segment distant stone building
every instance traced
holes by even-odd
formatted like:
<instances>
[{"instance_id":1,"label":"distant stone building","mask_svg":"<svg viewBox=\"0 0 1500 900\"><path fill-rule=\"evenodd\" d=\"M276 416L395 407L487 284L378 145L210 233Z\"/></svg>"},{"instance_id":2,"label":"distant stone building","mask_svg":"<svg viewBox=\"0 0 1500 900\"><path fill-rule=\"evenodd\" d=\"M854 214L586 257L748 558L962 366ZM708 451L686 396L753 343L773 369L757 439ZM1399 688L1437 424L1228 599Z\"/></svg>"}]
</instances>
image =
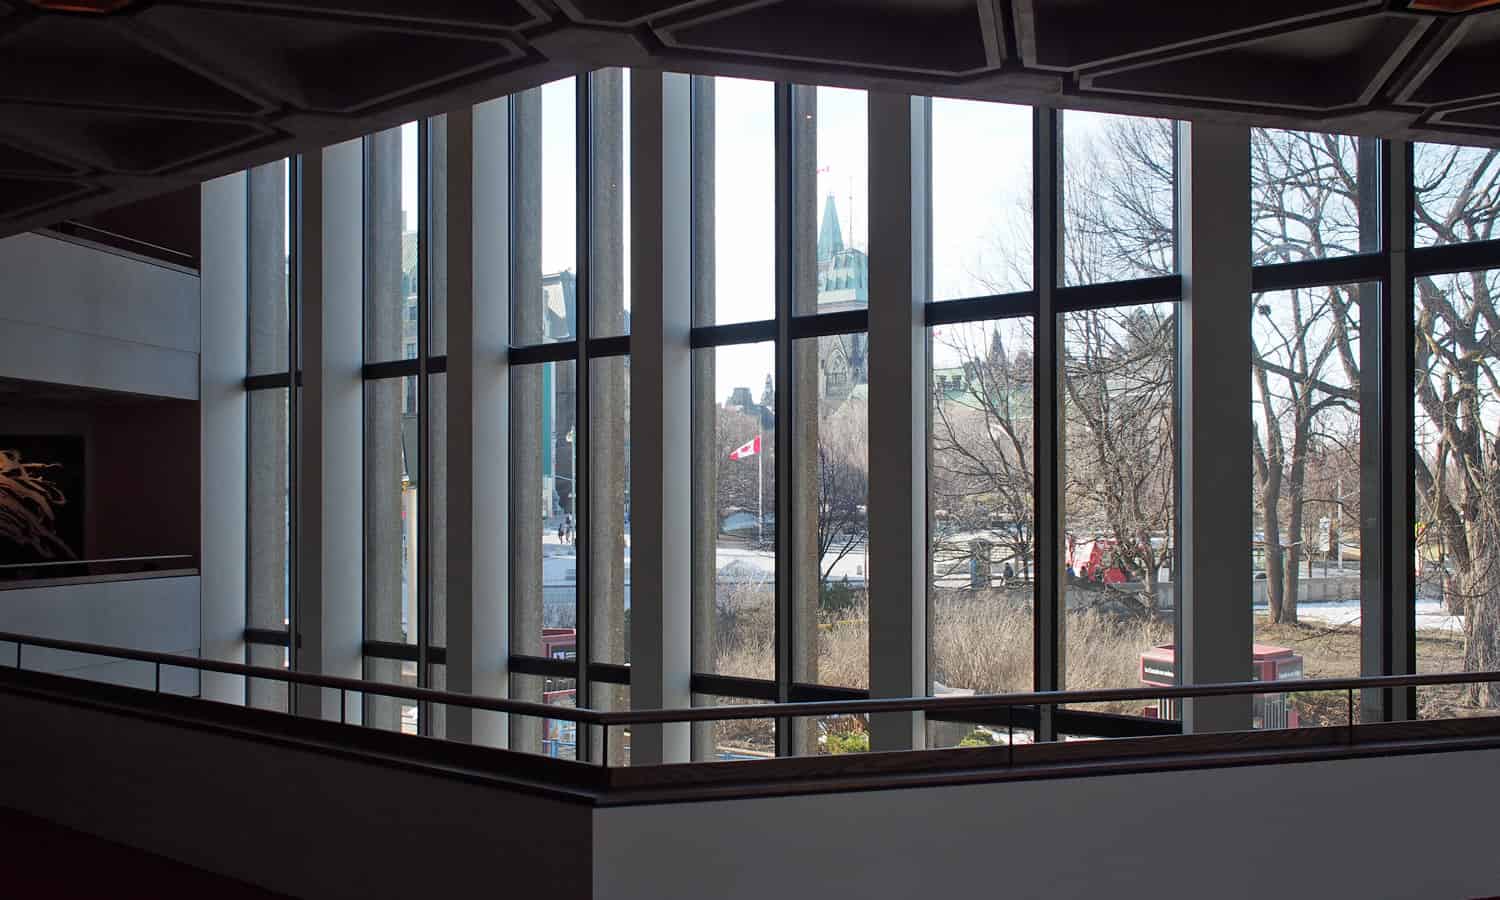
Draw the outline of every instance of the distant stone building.
<instances>
[{"instance_id":1,"label":"distant stone building","mask_svg":"<svg viewBox=\"0 0 1500 900\"><path fill-rule=\"evenodd\" d=\"M869 307L869 268L867 252L845 244L834 198L831 193L826 199L820 224L817 248L817 312L821 314ZM867 333L819 337L819 399L824 409L837 409L851 396L864 393L862 387L868 384L869 365Z\"/></svg>"}]
</instances>

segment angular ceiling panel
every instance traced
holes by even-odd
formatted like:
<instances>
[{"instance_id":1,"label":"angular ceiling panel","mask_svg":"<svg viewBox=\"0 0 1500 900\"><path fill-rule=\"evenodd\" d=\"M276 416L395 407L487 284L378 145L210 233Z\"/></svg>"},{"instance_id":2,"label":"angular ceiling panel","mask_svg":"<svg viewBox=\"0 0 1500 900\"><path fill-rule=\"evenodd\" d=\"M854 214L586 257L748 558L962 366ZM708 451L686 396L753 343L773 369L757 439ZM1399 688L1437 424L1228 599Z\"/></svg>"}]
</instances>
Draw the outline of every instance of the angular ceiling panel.
<instances>
[{"instance_id":1,"label":"angular ceiling panel","mask_svg":"<svg viewBox=\"0 0 1500 900\"><path fill-rule=\"evenodd\" d=\"M1500 130L1500 103L1491 103L1461 109L1444 111L1436 116L1435 120L1444 124L1490 130Z\"/></svg>"},{"instance_id":2,"label":"angular ceiling panel","mask_svg":"<svg viewBox=\"0 0 1500 900\"><path fill-rule=\"evenodd\" d=\"M567 16L575 21L592 24L613 25L638 25L655 19L714 4L717 0L555 0L558 6Z\"/></svg>"},{"instance_id":3,"label":"angular ceiling panel","mask_svg":"<svg viewBox=\"0 0 1500 900\"><path fill-rule=\"evenodd\" d=\"M1500 10L1467 16L1459 25L1460 30L1450 50L1432 69L1409 98L1419 103L1436 104L1456 102L1500 93L1500 68Z\"/></svg>"},{"instance_id":4,"label":"angular ceiling panel","mask_svg":"<svg viewBox=\"0 0 1500 900\"><path fill-rule=\"evenodd\" d=\"M0 176L0 219L15 217L40 207L48 207L88 192L92 189L87 185L65 180L34 180Z\"/></svg>"},{"instance_id":5,"label":"angular ceiling panel","mask_svg":"<svg viewBox=\"0 0 1500 900\"><path fill-rule=\"evenodd\" d=\"M8 212L0 235L69 216L86 215L287 155L347 140L418 117L448 111L577 73L608 66L825 84L907 93L1308 128L1335 128L1402 138L1500 143L1500 8L1455 16L1398 0L1258 0L1252 3L1163 3L1158 0L134 0L105 16L80 15L15 0L0 0L0 203Z\"/></svg>"},{"instance_id":6,"label":"angular ceiling panel","mask_svg":"<svg viewBox=\"0 0 1500 900\"><path fill-rule=\"evenodd\" d=\"M915 72L951 74L981 71L989 66L978 5L972 0L930 0L916 3L893 0L793 0L745 9L664 28L662 38L673 46L793 60Z\"/></svg>"},{"instance_id":7,"label":"angular ceiling panel","mask_svg":"<svg viewBox=\"0 0 1500 900\"><path fill-rule=\"evenodd\" d=\"M1346 15L1382 9L1386 4L1380 0L1261 0L1255 3L1162 3L1157 0L1022 0L1016 4L1022 56L1029 65L1070 71L1146 53L1185 47L1202 41L1230 41L1303 27L1312 20L1333 15Z\"/></svg>"},{"instance_id":8,"label":"angular ceiling panel","mask_svg":"<svg viewBox=\"0 0 1500 900\"><path fill-rule=\"evenodd\" d=\"M532 0L227 0L205 0L197 5L231 7L275 13L312 13L383 19L399 22L515 29L541 24L549 20Z\"/></svg>"},{"instance_id":9,"label":"angular ceiling panel","mask_svg":"<svg viewBox=\"0 0 1500 900\"><path fill-rule=\"evenodd\" d=\"M26 174L71 174L77 171L75 167L53 160L7 143L0 143L0 172Z\"/></svg>"},{"instance_id":10,"label":"angular ceiling panel","mask_svg":"<svg viewBox=\"0 0 1500 900\"><path fill-rule=\"evenodd\" d=\"M0 100L120 107L166 111L220 114L252 114L260 105L184 66L155 53L129 38L128 33L113 20L96 18L73 20L42 16L0 37Z\"/></svg>"},{"instance_id":11,"label":"angular ceiling panel","mask_svg":"<svg viewBox=\"0 0 1500 900\"><path fill-rule=\"evenodd\" d=\"M132 174L150 174L189 164L203 158L263 140L271 133L269 128L252 122L210 121L119 112L105 112L66 108L46 108L0 107L0 130L23 130L66 146L70 154L105 171Z\"/></svg>"},{"instance_id":12,"label":"angular ceiling panel","mask_svg":"<svg viewBox=\"0 0 1500 900\"><path fill-rule=\"evenodd\" d=\"M1372 16L1289 32L1212 52L1204 52L1098 72L1081 78L1082 85L1098 90L1157 98L1311 111L1326 111L1368 102L1390 74L1393 60L1397 60L1422 31L1423 22L1402 16Z\"/></svg>"},{"instance_id":13,"label":"angular ceiling panel","mask_svg":"<svg viewBox=\"0 0 1500 900\"><path fill-rule=\"evenodd\" d=\"M153 28L225 64L299 108L309 111L348 114L386 103L481 70L516 62L522 55L515 42L491 35L467 37L305 17L258 15L238 11L177 8L158 5L138 16Z\"/></svg>"}]
</instances>

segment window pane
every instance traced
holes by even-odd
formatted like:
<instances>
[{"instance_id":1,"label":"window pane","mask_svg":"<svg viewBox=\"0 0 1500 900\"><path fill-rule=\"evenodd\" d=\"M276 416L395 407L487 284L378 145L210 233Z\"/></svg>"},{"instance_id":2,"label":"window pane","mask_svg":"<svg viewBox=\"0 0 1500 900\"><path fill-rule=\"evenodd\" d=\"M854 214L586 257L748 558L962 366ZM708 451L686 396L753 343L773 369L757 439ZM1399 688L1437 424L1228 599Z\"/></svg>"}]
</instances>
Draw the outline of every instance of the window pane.
<instances>
[{"instance_id":1,"label":"window pane","mask_svg":"<svg viewBox=\"0 0 1500 900\"><path fill-rule=\"evenodd\" d=\"M1418 143L1413 145L1414 193L1414 241L1417 247L1493 239L1497 236L1495 226L1500 213L1500 152L1495 149Z\"/></svg>"},{"instance_id":2,"label":"window pane","mask_svg":"<svg viewBox=\"0 0 1500 900\"><path fill-rule=\"evenodd\" d=\"M621 356L593 360L590 390L590 466L589 551L592 557L590 580L592 661L624 664L629 662L630 554L630 479L629 358Z\"/></svg>"},{"instance_id":3,"label":"window pane","mask_svg":"<svg viewBox=\"0 0 1500 900\"><path fill-rule=\"evenodd\" d=\"M511 750L564 759L577 759L577 741L580 730L574 722L557 719L543 719L513 714L509 717ZM576 683L575 679L516 674L511 676L512 697L559 707L576 708Z\"/></svg>"},{"instance_id":4,"label":"window pane","mask_svg":"<svg viewBox=\"0 0 1500 900\"><path fill-rule=\"evenodd\" d=\"M1254 673L1261 681L1301 677L1355 677L1361 674L1359 306L1361 290L1376 291L1377 286L1344 285L1256 295L1253 299L1251 382L1253 539ZM1342 702L1329 706L1330 695L1257 695L1253 722L1257 728L1344 724L1348 712Z\"/></svg>"},{"instance_id":5,"label":"window pane","mask_svg":"<svg viewBox=\"0 0 1500 900\"><path fill-rule=\"evenodd\" d=\"M1032 117L1030 108L993 103L933 98L931 109L931 208L932 300L958 299L1030 289L1032 280Z\"/></svg>"},{"instance_id":6,"label":"window pane","mask_svg":"<svg viewBox=\"0 0 1500 900\"><path fill-rule=\"evenodd\" d=\"M693 662L695 671L767 679L775 678L775 453L776 397L772 378L775 356L772 343L694 350L693 520L694 637Z\"/></svg>"},{"instance_id":7,"label":"window pane","mask_svg":"<svg viewBox=\"0 0 1500 900\"><path fill-rule=\"evenodd\" d=\"M413 644L417 643L418 556L419 522L420 444L417 378L403 377L365 382L365 488L364 509L365 531L365 635L368 640Z\"/></svg>"},{"instance_id":8,"label":"window pane","mask_svg":"<svg viewBox=\"0 0 1500 900\"><path fill-rule=\"evenodd\" d=\"M418 733L418 708L414 702L400 698L366 692L360 699L351 694L346 697L351 720L359 713L362 704L363 724L367 727L413 735ZM364 678L368 681L411 687L416 686L416 662L373 657L366 655ZM329 691L327 696L332 697L335 692ZM332 708L337 709L336 698Z\"/></svg>"},{"instance_id":9,"label":"window pane","mask_svg":"<svg viewBox=\"0 0 1500 900\"><path fill-rule=\"evenodd\" d=\"M576 628L577 561L574 546L575 511L573 501L574 452L576 404L575 363L561 362L511 368L511 578L512 652L537 656L545 655L543 628Z\"/></svg>"},{"instance_id":10,"label":"window pane","mask_svg":"<svg viewBox=\"0 0 1500 900\"><path fill-rule=\"evenodd\" d=\"M413 122L366 137L366 188L367 270L365 330L365 358L368 363L416 357L418 336L417 306L418 254L418 126Z\"/></svg>"},{"instance_id":11,"label":"window pane","mask_svg":"<svg viewBox=\"0 0 1500 900\"><path fill-rule=\"evenodd\" d=\"M1062 277L1065 284L1087 284L1175 273L1175 125L1174 121L1069 111L1062 115L1063 147L1063 243Z\"/></svg>"},{"instance_id":12,"label":"window pane","mask_svg":"<svg viewBox=\"0 0 1500 900\"><path fill-rule=\"evenodd\" d=\"M1360 139L1342 135L1263 129L1251 129L1252 263L1258 265L1328 258L1379 250L1378 171L1379 142L1375 138Z\"/></svg>"},{"instance_id":13,"label":"window pane","mask_svg":"<svg viewBox=\"0 0 1500 900\"><path fill-rule=\"evenodd\" d=\"M289 683L260 678L247 679L247 705L254 708L285 712L289 709L288 701ZM250 644L247 648L247 663L252 666L283 669L288 668L288 648L261 644Z\"/></svg>"},{"instance_id":14,"label":"window pane","mask_svg":"<svg viewBox=\"0 0 1500 900\"><path fill-rule=\"evenodd\" d=\"M247 499L247 626L280 631L288 629L290 575L289 570L290 553L289 389L254 390L247 393L248 437L247 455L249 465Z\"/></svg>"},{"instance_id":15,"label":"window pane","mask_svg":"<svg viewBox=\"0 0 1500 900\"><path fill-rule=\"evenodd\" d=\"M255 375L288 372L289 326L288 285L290 274L289 245L289 165L286 159L248 170L248 192L249 218L247 274L248 278L249 344L248 374Z\"/></svg>"},{"instance_id":16,"label":"window pane","mask_svg":"<svg viewBox=\"0 0 1500 900\"><path fill-rule=\"evenodd\" d=\"M1174 447L1174 402L1176 387L1175 304L1166 303L1068 313L1063 315L1063 516L1065 535L1064 685L1070 689L1139 688L1142 655L1173 640L1173 551L1175 540L1176 453ZM1130 714L1151 713L1137 704L1103 704L1107 711Z\"/></svg>"},{"instance_id":17,"label":"window pane","mask_svg":"<svg viewBox=\"0 0 1500 900\"><path fill-rule=\"evenodd\" d=\"M708 325L772 319L775 311L775 96L773 83L738 79L694 77L693 84L693 185L695 325Z\"/></svg>"},{"instance_id":18,"label":"window pane","mask_svg":"<svg viewBox=\"0 0 1500 900\"><path fill-rule=\"evenodd\" d=\"M1033 319L1020 318L942 326L930 330L930 421L928 462L930 615L930 692L935 696L1028 691L1033 688L1034 510ZM946 725L940 732L956 744L973 729Z\"/></svg>"},{"instance_id":19,"label":"window pane","mask_svg":"<svg viewBox=\"0 0 1500 900\"><path fill-rule=\"evenodd\" d=\"M568 78L522 92L512 97L512 213L514 297L512 345L521 346L571 339L577 334L575 301L577 169L576 146L576 80Z\"/></svg>"},{"instance_id":20,"label":"window pane","mask_svg":"<svg viewBox=\"0 0 1500 900\"><path fill-rule=\"evenodd\" d=\"M1490 671L1500 669L1500 542L1495 538L1500 511L1494 486L1500 478L1500 461L1493 453L1500 431L1500 394L1494 379L1500 360L1492 308L1500 289L1500 270L1418 278L1415 288L1415 496L1417 668L1419 672ZM1500 708L1500 688L1482 686L1421 689L1418 693L1419 714L1427 718Z\"/></svg>"},{"instance_id":21,"label":"window pane","mask_svg":"<svg viewBox=\"0 0 1500 900\"><path fill-rule=\"evenodd\" d=\"M630 73L628 69L610 68L591 73L591 134L593 161L591 196L592 212L591 223L591 333L595 338L629 334L630 284L630 217L629 101Z\"/></svg>"},{"instance_id":22,"label":"window pane","mask_svg":"<svg viewBox=\"0 0 1500 900\"><path fill-rule=\"evenodd\" d=\"M867 689L869 678L869 645L867 592L868 550L868 463L869 345L865 332L794 341L794 482L792 490L797 629L794 681Z\"/></svg>"},{"instance_id":23,"label":"window pane","mask_svg":"<svg viewBox=\"0 0 1500 900\"><path fill-rule=\"evenodd\" d=\"M693 761L737 761L770 759L776 756L776 720L768 718L721 720L693 724ZM693 706L732 706L764 703L763 701L732 697L694 694Z\"/></svg>"},{"instance_id":24,"label":"window pane","mask_svg":"<svg viewBox=\"0 0 1500 900\"><path fill-rule=\"evenodd\" d=\"M867 94L863 91L832 88L794 87L793 156L797 167L792 188L795 207L796 252L794 258L795 312L803 315L866 307L868 303L868 177Z\"/></svg>"}]
</instances>

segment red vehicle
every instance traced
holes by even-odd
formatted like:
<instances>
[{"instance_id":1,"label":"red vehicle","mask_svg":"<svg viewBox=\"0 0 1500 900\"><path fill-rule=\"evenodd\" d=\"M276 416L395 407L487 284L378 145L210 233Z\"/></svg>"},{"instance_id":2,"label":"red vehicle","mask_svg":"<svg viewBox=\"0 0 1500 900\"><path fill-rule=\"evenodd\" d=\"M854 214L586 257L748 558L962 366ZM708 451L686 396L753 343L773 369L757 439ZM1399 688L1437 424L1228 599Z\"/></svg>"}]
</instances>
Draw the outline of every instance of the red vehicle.
<instances>
[{"instance_id":1,"label":"red vehicle","mask_svg":"<svg viewBox=\"0 0 1500 900\"><path fill-rule=\"evenodd\" d=\"M1288 648L1255 644L1252 648L1252 681L1275 681L1303 678L1303 658ZM1252 729L1297 728L1300 718L1283 693L1253 695ZM1165 644L1143 652L1140 658L1140 684L1149 687L1168 687L1176 685L1175 645ZM1144 708L1142 714L1149 717L1179 718L1177 700L1163 698L1155 705Z\"/></svg>"},{"instance_id":2,"label":"red vehicle","mask_svg":"<svg viewBox=\"0 0 1500 900\"><path fill-rule=\"evenodd\" d=\"M1128 574L1123 567L1114 563L1117 557L1115 539L1099 538L1080 540L1069 534L1065 563L1079 579L1117 585L1129 580Z\"/></svg>"}]
</instances>

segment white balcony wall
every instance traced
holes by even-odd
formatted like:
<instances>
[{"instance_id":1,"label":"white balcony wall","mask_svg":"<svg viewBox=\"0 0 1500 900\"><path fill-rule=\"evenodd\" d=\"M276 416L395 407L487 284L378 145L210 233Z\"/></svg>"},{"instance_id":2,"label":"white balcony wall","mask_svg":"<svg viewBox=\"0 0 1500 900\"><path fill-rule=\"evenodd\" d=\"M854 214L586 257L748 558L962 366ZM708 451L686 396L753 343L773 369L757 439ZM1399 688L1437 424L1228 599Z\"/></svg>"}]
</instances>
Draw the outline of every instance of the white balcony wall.
<instances>
[{"instance_id":1,"label":"white balcony wall","mask_svg":"<svg viewBox=\"0 0 1500 900\"><path fill-rule=\"evenodd\" d=\"M0 270L6 274L0 285L0 377L181 399L198 399L199 278L193 273L41 234L29 233L0 240Z\"/></svg>"}]
</instances>

